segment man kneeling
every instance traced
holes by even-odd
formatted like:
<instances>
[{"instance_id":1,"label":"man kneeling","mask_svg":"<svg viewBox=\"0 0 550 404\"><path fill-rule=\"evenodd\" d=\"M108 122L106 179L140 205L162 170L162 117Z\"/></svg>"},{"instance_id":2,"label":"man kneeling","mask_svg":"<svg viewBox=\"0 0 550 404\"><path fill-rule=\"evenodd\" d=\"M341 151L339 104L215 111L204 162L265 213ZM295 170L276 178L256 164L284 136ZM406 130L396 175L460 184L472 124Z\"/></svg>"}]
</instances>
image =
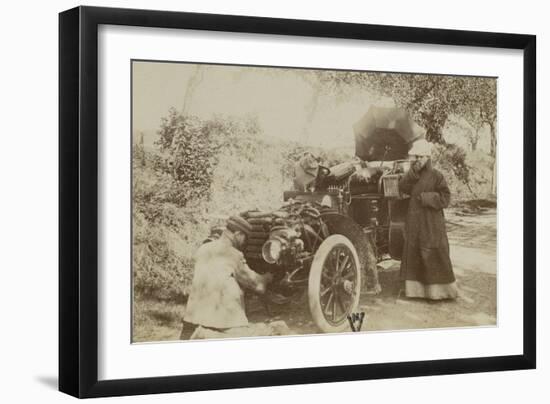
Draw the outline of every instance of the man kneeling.
<instances>
[{"instance_id":1,"label":"man kneeling","mask_svg":"<svg viewBox=\"0 0 550 404\"><path fill-rule=\"evenodd\" d=\"M250 269L246 263L243 253L249 235L252 231L251 225L243 218L239 216L231 216L228 221L225 229L219 239L203 244L196 253L194 273L190 292L184 316L183 328L180 339L199 339L277 335L288 334L288 329L285 323L281 321L268 324L264 323L255 324L249 323L245 312L244 295L243 287L259 294L264 294L268 283L272 281L272 274L261 275Z\"/></svg>"}]
</instances>

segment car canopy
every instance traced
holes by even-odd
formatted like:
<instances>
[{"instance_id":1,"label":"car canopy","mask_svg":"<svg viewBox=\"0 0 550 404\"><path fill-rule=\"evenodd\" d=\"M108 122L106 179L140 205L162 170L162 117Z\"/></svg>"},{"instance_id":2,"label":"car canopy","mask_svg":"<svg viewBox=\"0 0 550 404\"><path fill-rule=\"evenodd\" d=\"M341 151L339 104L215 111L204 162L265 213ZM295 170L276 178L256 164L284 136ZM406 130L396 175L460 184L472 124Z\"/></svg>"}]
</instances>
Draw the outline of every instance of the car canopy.
<instances>
[{"instance_id":1,"label":"car canopy","mask_svg":"<svg viewBox=\"0 0 550 404\"><path fill-rule=\"evenodd\" d=\"M379 161L398 160L407 158L408 152L413 141L424 136L422 129L412 120L406 110L397 108L388 108L372 106L362 118L357 122L353 126L355 137L355 142L356 156L364 160L371 161Z\"/></svg>"}]
</instances>

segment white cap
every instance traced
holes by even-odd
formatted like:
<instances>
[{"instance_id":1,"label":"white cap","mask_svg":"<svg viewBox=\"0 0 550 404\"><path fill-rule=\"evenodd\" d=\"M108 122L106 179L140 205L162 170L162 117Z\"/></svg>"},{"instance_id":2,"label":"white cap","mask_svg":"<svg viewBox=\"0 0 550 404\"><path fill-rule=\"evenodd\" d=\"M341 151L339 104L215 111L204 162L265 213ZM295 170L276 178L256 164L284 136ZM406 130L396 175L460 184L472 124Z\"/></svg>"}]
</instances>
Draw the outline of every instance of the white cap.
<instances>
[{"instance_id":1,"label":"white cap","mask_svg":"<svg viewBox=\"0 0 550 404\"><path fill-rule=\"evenodd\" d=\"M412 147L409 151L408 154L410 155L425 156L431 156L432 148L433 148L433 144L429 142L422 138L423 139L419 139L414 142Z\"/></svg>"}]
</instances>

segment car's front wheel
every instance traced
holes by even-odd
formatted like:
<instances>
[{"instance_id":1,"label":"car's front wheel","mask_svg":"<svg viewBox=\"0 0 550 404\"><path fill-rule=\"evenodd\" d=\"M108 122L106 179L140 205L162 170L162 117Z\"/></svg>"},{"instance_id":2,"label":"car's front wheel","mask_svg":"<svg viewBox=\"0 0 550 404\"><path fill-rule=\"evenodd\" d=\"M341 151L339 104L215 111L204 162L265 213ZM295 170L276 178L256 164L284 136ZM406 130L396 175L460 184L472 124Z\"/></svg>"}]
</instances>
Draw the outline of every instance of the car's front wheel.
<instances>
[{"instance_id":1,"label":"car's front wheel","mask_svg":"<svg viewBox=\"0 0 550 404\"><path fill-rule=\"evenodd\" d=\"M341 332L349 329L348 315L356 311L359 304L361 281L359 259L355 248L349 239L342 235L334 234L324 240L315 254L310 270L308 285L308 297L311 314L315 323L322 332Z\"/></svg>"}]
</instances>

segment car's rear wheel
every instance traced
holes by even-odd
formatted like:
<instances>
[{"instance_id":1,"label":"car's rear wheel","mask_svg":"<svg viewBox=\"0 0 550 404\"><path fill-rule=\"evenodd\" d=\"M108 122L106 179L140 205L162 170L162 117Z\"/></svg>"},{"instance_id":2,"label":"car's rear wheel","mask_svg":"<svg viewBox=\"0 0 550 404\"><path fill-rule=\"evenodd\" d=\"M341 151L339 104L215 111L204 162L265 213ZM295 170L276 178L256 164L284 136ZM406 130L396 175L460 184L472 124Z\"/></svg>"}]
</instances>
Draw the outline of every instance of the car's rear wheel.
<instances>
[{"instance_id":1,"label":"car's rear wheel","mask_svg":"<svg viewBox=\"0 0 550 404\"><path fill-rule=\"evenodd\" d=\"M361 276L358 255L355 248L349 239L342 235L334 234L324 240L315 254L310 270L308 285L308 298L311 314L315 323L322 332L341 332L349 329L348 315L356 311L359 303L361 284Z\"/></svg>"}]
</instances>

